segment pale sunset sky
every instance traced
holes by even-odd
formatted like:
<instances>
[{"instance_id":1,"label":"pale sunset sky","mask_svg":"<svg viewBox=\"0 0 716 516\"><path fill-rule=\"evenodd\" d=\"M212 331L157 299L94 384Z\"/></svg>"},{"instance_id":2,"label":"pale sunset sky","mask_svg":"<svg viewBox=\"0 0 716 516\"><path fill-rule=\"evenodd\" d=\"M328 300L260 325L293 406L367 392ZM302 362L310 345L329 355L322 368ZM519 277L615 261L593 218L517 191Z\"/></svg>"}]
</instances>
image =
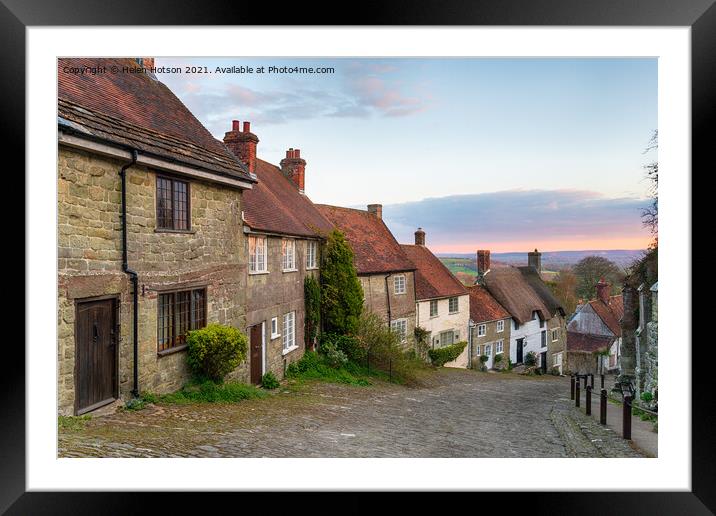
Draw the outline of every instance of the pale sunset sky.
<instances>
[{"instance_id":1,"label":"pale sunset sky","mask_svg":"<svg viewBox=\"0 0 716 516\"><path fill-rule=\"evenodd\" d=\"M157 74L219 140L231 127L231 120L250 121L259 140L258 157L277 165L289 147L299 148L306 161L306 193L314 202L361 208L370 203L383 203L386 223L401 243L411 243L418 225L426 231L427 246L434 252L469 253L480 247L494 252L630 249L644 249L651 239L641 223L641 209L649 204L643 166L657 159L656 151L644 152L657 125L657 60L652 58L493 58L368 58L156 58L156 66L234 66L267 67L264 74ZM268 74L268 66L334 67L334 74Z\"/></svg>"}]
</instances>

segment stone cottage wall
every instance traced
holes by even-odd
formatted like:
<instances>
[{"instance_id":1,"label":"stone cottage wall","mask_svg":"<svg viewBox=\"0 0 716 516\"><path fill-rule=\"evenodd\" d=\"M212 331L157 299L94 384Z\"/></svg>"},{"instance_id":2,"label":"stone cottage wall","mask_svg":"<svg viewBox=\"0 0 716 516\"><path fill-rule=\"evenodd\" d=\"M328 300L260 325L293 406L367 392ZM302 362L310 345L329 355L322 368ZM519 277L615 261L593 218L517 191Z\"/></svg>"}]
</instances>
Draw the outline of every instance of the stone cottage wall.
<instances>
[{"instance_id":1,"label":"stone cottage wall","mask_svg":"<svg viewBox=\"0 0 716 516\"><path fill-rule=\"evenodd\" d=\"M207 322L215 322L245 328L246 256L241 219L241 192L237 190L189 180L191 200L191 232L162 232L156 229L156 172L141 165L128 168L127 193L128 251L129 266L139 273L139 390L163 393L178 389L188 378L185 350L163 356L157 354L157 295L164 290L205 286L207 290ZM129 398L133 380L132 305L131 285L122 269L121 220L121 184L119 174L122 161L61 146L59 150L58 195L58 399L60 415L74 412L75 358L74 325L77 300L106 295L117 296L120 331L118 346L118 376L120 398ZM245 363L229 376L242 379L248 378L248 369Z\"/></svg>"},{"instance_id":2,"label":"stone cottage wall","mask_svg":"<svg viewBox=\"0 0 716 516\"><path fill-rule=\"evenodd\" d=\"M388 295L390 300L390 318L393 320L407 318L407 339L409 343L414 342L414 333L416 317L415 311L416 307L414 283L414 275L412 271L390 274L358 275L364 292L365 308L376 314L388 324ZM393 284L394 275L405 274L406 282L406 293L394 295ZM386 275L388 276L388 290L386 293Z\"/></svg>"}]
</instances>

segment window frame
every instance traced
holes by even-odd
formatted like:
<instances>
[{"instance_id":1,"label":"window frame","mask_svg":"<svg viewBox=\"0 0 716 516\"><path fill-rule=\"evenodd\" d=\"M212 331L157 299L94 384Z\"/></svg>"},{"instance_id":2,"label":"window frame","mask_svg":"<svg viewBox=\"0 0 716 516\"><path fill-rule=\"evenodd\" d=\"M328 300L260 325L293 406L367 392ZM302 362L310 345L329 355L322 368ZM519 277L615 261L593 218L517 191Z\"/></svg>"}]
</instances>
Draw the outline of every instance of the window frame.
<instances>
[{"instance_id":1,"label":"window frame","mask_svg":"<svg viewBox=\"0 0 716 516\"><path fill-rule=\"evenodd\" d=\"M278 317L273 317L271 320L271 340L273 340L281 336L281 333L278 332Z\"/></svg>"},{"instance_id":2,"label":"window frame","mask_svg":"<svg viewBox=\"0 0 716 516\"><path fill-rule=\"evenodd\" d=\"M269 273L268 268L268 238L264 235L249 235L248 243L249 263L249 274L265 274ZM259 269L251 270L254 256L251 252L251 243L252 239L255 241L263 241L263 264L264 268L260 270ZM258 258L256 262L258 266Z\"/></svg>"},{"instance_id":3,"label":"window frame","mask_svg":"<svg viewBox=\"0 0 716 516\"><path fill-rule=\"evenodd\" d=\"M296 322L295 311L285 313L283 316L282 337L282 355L285 355L298 348L296 341ZM287 329L287 316L290 316L291 323Z\"/></svg>"},{"instance_id":4,"label":"window frame","mask_svg":"<svg viewBox=\"0 0 716 516\"><path fill-rule=\"evenodd\" d=\"M401 338L401 343L405 343L407 340L407 318L401 318L399 319L395 319L390 321L390 327L391 331L395 331L395 326L398 325L404 326L404 331L402 327L398 334Z\"/></svg>"},{"instance_id":5,"label":"window frame","mask_svg":"<svg viewBox=\"0 0 716 516\"><path fill-rule=\"evenodd\" d=\"M185 180L162 174L156 174L155 183L155 232L192 233L191 208L191 182ZM170 210L171 215L172 227L168 227L160 226L160 203L159 187L160 181L168 181L170 184L171 200L171 206ZM175 183L185 184L186 190L186 205L185 209L186 221L186 228L176 228L176 220L174 211L175 199ZM161 219L166 219L163 215Z\"/></svg>"},{"instance_id":6,"label":"window frame","mask_svg":"<svg viewBox=\"0 0 716 516\"><path fill-rule=\"evenodd\" d=\"M496 323L496 333L500 333L504 332L504 320L498 320Z\"/></svg>"},{"instance_id":7,"label":"window frame","mask_svg":"<svg viewBox=\"0 0 716 516\"><path fill-rule=\"evenodd\" d=\"M207 286L174 289L159 292L157 296L157 327L156 340L157 354L161 356L186 349L187 345L185 339L187 332L205 327L208 323L207 311L208 297ZM188 294L189 305L187 327L183 333L179 335L179 326L182 322L178 315L178 294ZM202 319L198 324L196 319L197 307L194 295L195 292L202 292L201 305L198 309L201 313ZM166 316L162 314L162 308L167 305L162 303L162 298L171 296L170 312ZM167 327L163 324L165 317L170 317L171 321ZM164 337L165 329L169 331L168 336ZM167 339L170 344L164 344Z\"/></svg>"},{"instance_id":8,"label":"window frame","mask_svg":"<svg viewBox=\"0 0 716 516\"><path fill-rule=\"evenodd\" d=\"M452 298L448 298L448 302L449 314L455 314L459 312L459 298L457 297L450 297ZM453 301L455 302L456 308L455 310L452 310L451 304L452 306Z\"/></svg>"},{"instance_id":9,"label":"window frame","mask_svg":"<svg viewBox=\"0 0 716 516\"><path fill-rule=\"evenodd\" d=\"M318 269L318 242L314 240L306 240L306 270L313 270ZM309 257L313 257L312 264L309 261ZM313 253L310 252L310 249L313 249Z\"/></svg>"},{"instance_id":10,"label":"window frame","mask_svg":"<svg viewBox=\"0 0 716 516\"><path fill-rule=\"evenodd\" d=\"M551 328L552 338L552 342L557 342L559 339L559 328L553 328L552 330ZM555 336L556 333L556 338Z\"/></svg>"},{"instance_id":11,"label":"window frame","mask_svg":"<svg viewBox=\"0 0 716 516\"><path fill-rule=\"evenodd\" d=\"M486 324L478 324L477 329L477 335L478 337L482 337L486 336ZM482 328L482 332L481 334L481 330Z\"/></svg>"},{"instance_id":12,"label":"window frame","mask_svg":"<svg viewBox=\"0 0 716 516\"><path fill-rule=\"evenodd\" d=\"M393 280L394 288L394 295L402 295L406 293L407 291L407 287L406 276L403 274L398 275L394 276ZM398 291L398 282L399 278L402 282L402 291Z\"/></svg>"},{"instance_id":13,"label":"window frame","mask_svg":"<svg viewBox=\"0 0 716 516\"><path fill-rule=\"evenodd\" d=\"M437 317L439 314L439 301L437 300L430 300L429 305L429 313L430 317ZM433 311L433 305L435 308L434 314Z\"/></svg>"},{"instance_id":14,"label":"window frame","mask_svg":"<svg viewBox=\"0 0 716 516\"><path fill-rule=\"evenodd\" d=\"M542 330L541 333L541 348L546 348L547 346L547 341L546 330Z\"/></svg>"},{"instance_id":15,"label":"window frame","mask_svg":"<svg viewBox=\"0 0 716 516\"><path fill-rule=\"evenodd\" d=\"M295 272L299 269L296 268L296 240L292 238L282 238L281 258L281 262L282 272ZM287 258L289 255L287 251L290 248L292 251L291 255L292 259L291 267L288 267L288 262Z\"/></svg>"},{"instance_id":16,"label":"window frame","mask_svg":"<svg viewBox=\"0 0 716 516\"><path fill-rule=\"evenodd\" d=\"M495 341L495 355L502 354L504 351L504 341L505 340L501 339L497 341Z\"/></svg>"}]
</instances>

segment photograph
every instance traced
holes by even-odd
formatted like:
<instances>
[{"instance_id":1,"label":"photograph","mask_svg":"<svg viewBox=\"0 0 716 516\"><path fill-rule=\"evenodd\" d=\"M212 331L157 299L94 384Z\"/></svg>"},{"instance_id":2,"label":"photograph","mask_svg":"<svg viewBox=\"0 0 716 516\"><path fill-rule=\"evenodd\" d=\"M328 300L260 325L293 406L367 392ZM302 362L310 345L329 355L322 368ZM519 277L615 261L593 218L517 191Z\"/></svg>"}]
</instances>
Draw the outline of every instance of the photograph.
<instances>
[{"instance_id":1,"label":"photograph","mask_svg":"<svg viewBox=\"0 0 716 516\"><path fill-rule=\"evenodd\" d=\"M56 150L56 316L57 458L627 458L659 460L658 430L659 57L274 56L186 56L151 54L155 57L57 57ZM682 352L667 348L666 365Z\"/></svg>"}]
</instances>

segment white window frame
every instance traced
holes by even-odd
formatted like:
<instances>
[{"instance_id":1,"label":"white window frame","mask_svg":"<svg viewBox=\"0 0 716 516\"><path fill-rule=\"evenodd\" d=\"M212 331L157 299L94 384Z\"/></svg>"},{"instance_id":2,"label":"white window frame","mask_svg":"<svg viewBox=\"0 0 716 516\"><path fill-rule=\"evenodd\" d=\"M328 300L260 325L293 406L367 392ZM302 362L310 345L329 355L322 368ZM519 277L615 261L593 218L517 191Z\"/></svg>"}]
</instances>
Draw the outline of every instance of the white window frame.
<instances>
[{"instance_id":1,"label":"white window frame","mask_svg":"<svg viewBox=\"0 0 716 516\"><path fill-rule=\"evenodd\" d=\"M478 337L482 337L486 335L486 324L481 324L477 326L477 335Z\"/></svg>"},{"instance_id":2,"label":"white window frame","mask_svg":"<svg viewBox=\"0 0 716 516\"><path fill-rule=\"evenodd\" d=\"M430 300L429 304L430 304L429 309L430 311L429 310L430 317L438 317L439 313L439 301L437 300ZM435 312L433 315L433 305L435 308Z\"/></svg>"},{"instance_id":3,"label":"white window frame","mask_svg":"<svg viewBox=\"0 0 716 516\"><path fill-rule=\"evenodd\" d=\"M295 342L295 311L284 314L283 318L282 353L284 355L298 348Z\"/></svg>"},{"instance_id":4,"label":"white window frame","mask_svg":"<svg viewBox=\"0 0 716 516\"><path fill-rule=\"evenodd\" d=\"M278 331L278 317L273 317L271 320L271 338L272 340L277 338L281 336L281 335Z\"/></svg>"},{"instance_id":5,"label":"white window frame","mask_svg":"<svg viewBox=\"0 0 716 516\"><path fill-rule=\"evenodd\" d=\"M282 241L282 272L290 272L297 271L296 266L295 239L288 239L284 238Z\"/></svg>"},{"instance_id":6,"label":"white window frame","mask_svg":"<svg viewBox=\"0 0 716 516\"><path fill-rule=\"evenodd\" d=\"M504 332L504 320L498 320L496 324L496 332L499 333Z\"/></svg>"},{"instance_id":7,"label":"white window frame","mask_svg":"<svg viewBox=\"0 0 716 516\"><path fill-rule=\"evenodd\" d=\"M551 330L552 334L552 342L557 342L559 339L559 328L554 328Z\"/></svg>"},{"instance_id":8,"label":"white window frame","mask_svg":"<svg viewBox=\"0 0 716 516\"><path fill-rule=\"evenodd\" d=\"M459 312L459 298L457 297L453 297L448 299L449 310L449 314L454 314ZM451 306L453 301L454 301L456 305L456 309L454 310L450 309L452 308Z\"/></svg>"},{"instance_id":9,"label":"white window frame","mask_svg":"<svg viewBox=\"0 0 716 516\"><path fill-rule=\"evenodd\" d=\"M400 336L402 343L406 342L407 338L407 319L404 318L400 319L395 319L390 322L390 329L395 332Z\"/></svg>"},{"instance_id":10,"label":"white window frame","mask_svg":"<svg viewBox=\"0 0 716 516\"><path fill-rule=\"evenodd\" d=\"M318 247L317 242L309 239L306 243L306 269L309 270L318 269L317 260Z\"/></svg>"},{"instance_id":11,"label":"white window frame","mask_svg":"<svg viewBox=\"0 0 716 516\"><path fill-rule=\"evenodd\" d=\"M492 345L490 344L485 344L484 347L484 354L489 357L493 356L492 355Z\"/></svg>"},{"instance_id":12,"label":"white window frame","mask_svg":"<svg viewBox=\"0 0 716 516\"><path fill-rule=\"evenodd\" d=\"M396 275L393 280L394 286L394 294L398 295L406 293L406 280L405 275ZM402 286L399 289L399 283Z\"/></svg>"},{"instance_id":13,"label":"white window frame","mask_svg":"<svg viewBox=\"0 0 716 516\"><path fill-rule=\"evenodd\" d=\"M249 274L264 274L268 273L268 269L267 264L268 260L267 251L267 239L265 236L253 235L249 235ZM259 258L263 257L263 262L261 265ZM253 248L253 254L252 251L252 246Z\"/></svg>"},{"instance_id":14,"label":"white window frame","mask_svg":"<svg viewBox=\"0 0 716 516\"><path fill-rule=\"evenodd\" d=\"M503 341L502 339L495 342L495 355L502 354L504 350L504 339Z\"/></svg>"}]
</instances>

